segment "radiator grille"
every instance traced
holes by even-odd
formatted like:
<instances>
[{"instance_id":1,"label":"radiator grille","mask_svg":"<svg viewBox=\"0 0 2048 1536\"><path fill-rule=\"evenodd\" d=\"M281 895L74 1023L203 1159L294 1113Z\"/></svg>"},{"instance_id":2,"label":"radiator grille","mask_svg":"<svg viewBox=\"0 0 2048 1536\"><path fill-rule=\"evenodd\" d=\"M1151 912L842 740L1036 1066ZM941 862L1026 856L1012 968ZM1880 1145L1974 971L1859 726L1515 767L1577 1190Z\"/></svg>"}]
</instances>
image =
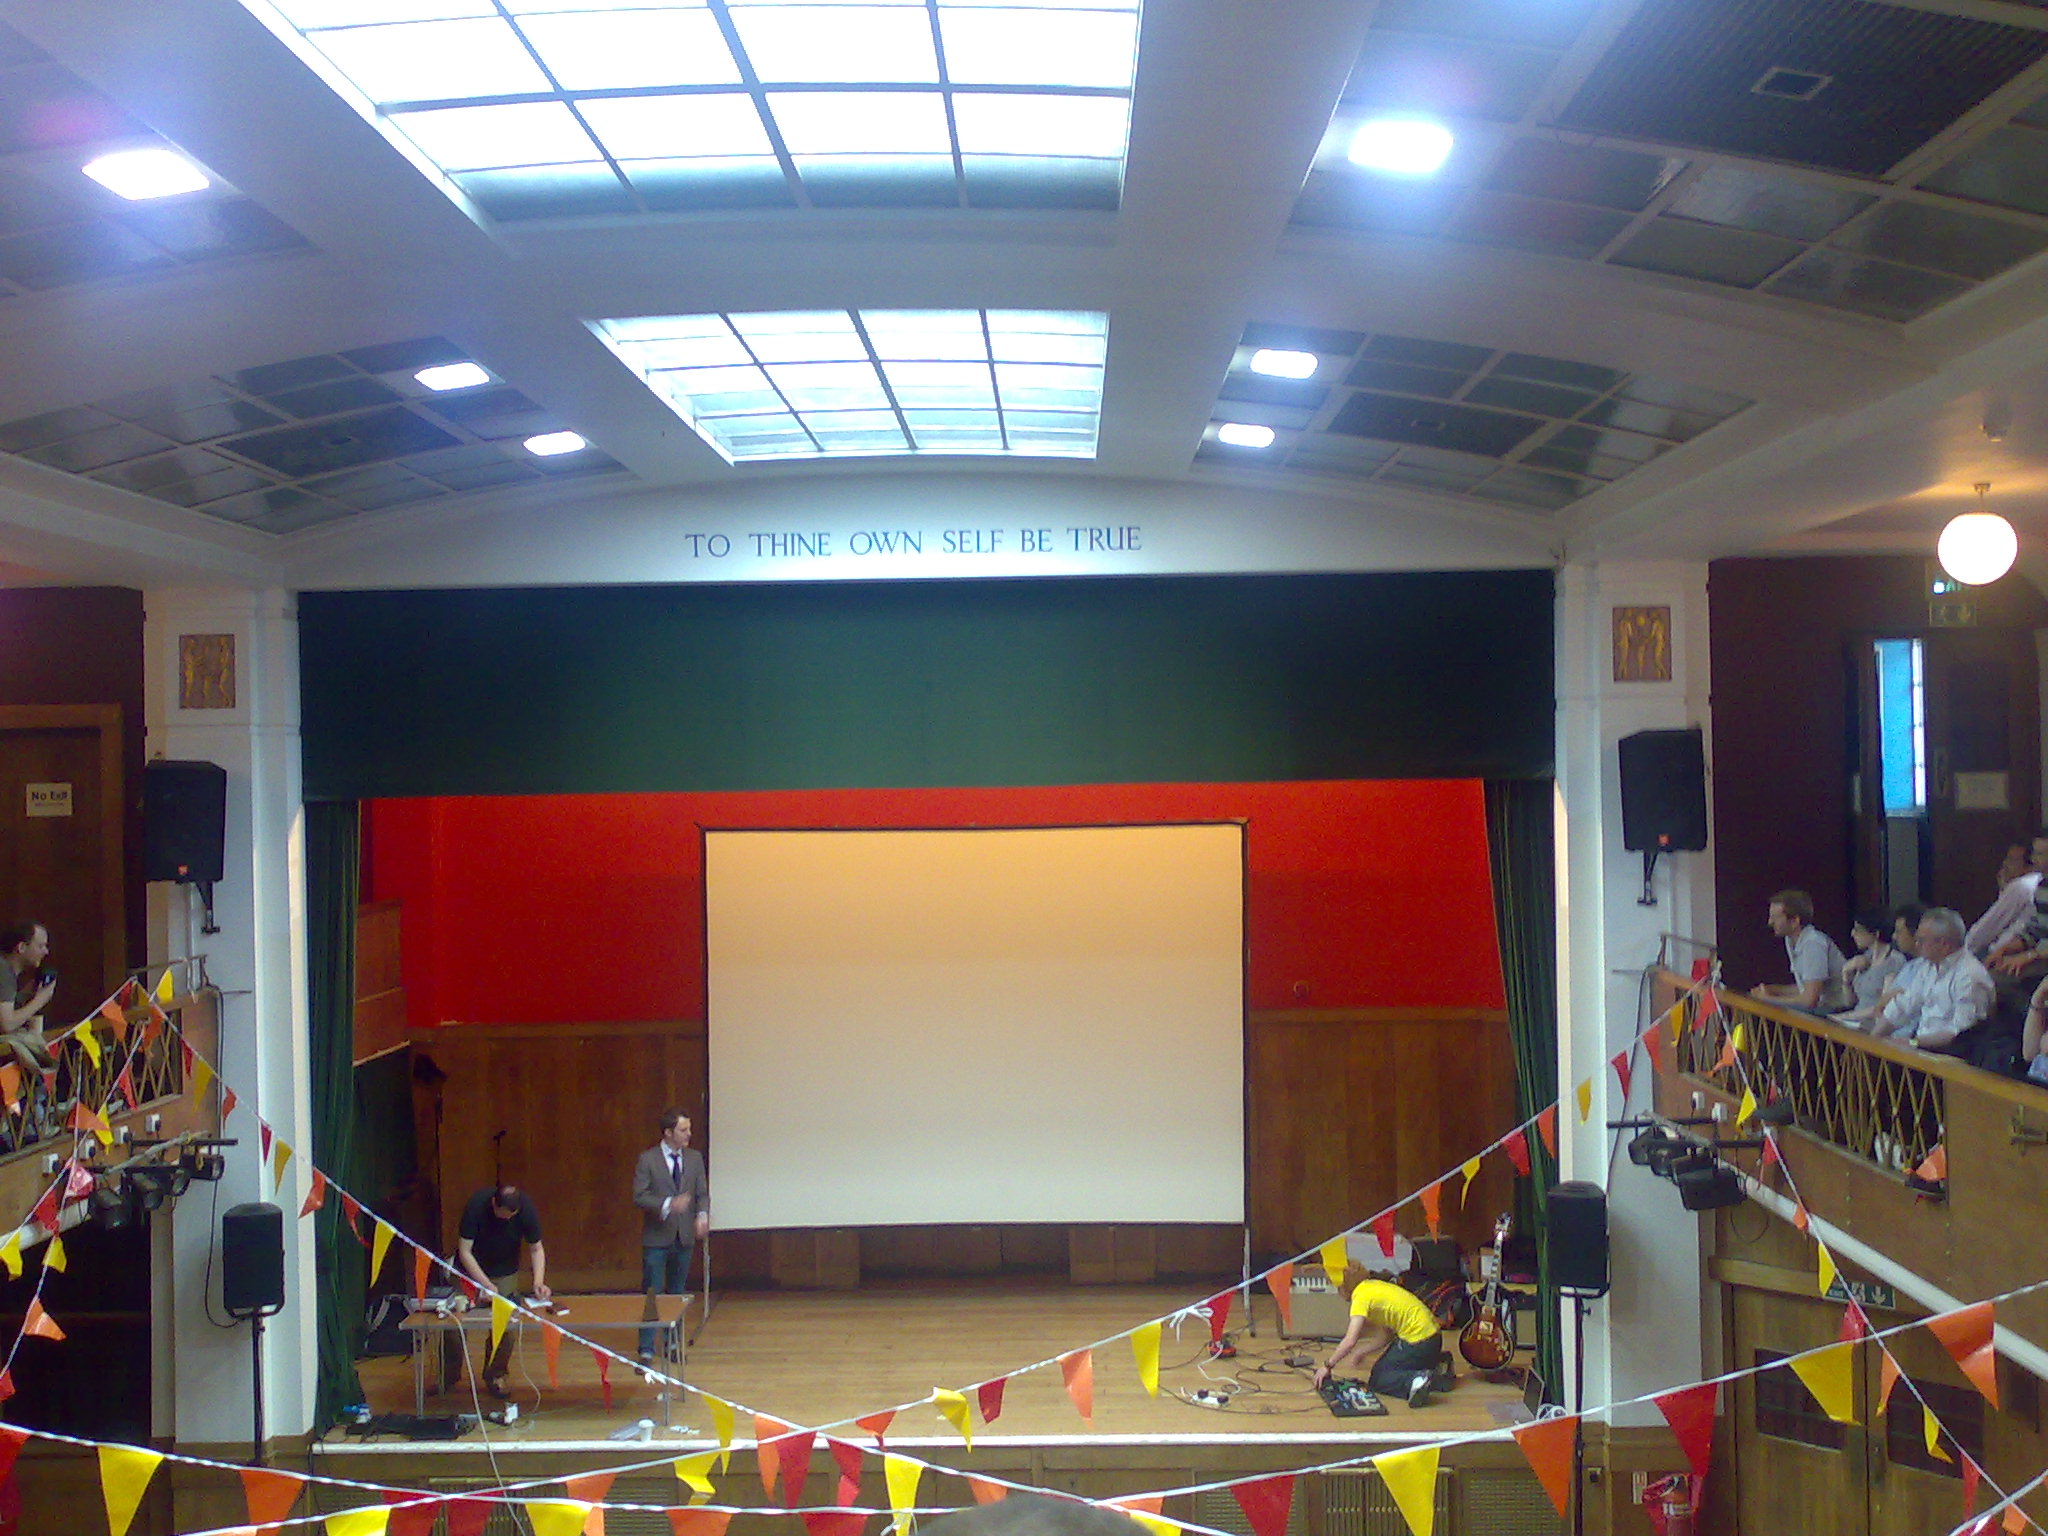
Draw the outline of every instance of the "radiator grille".
<instances>
[{"instance_id":1,"label":"radiator grille","mask_svg":"<svg viewBox=\"0 0 2048 1536\"><path fill-rule=\"evenodd\" d=\"M1528 1472L1482 1469L1462 1471L1458 1479L1455 1502L1457 1507L1456 1536L1562 1536L1565 1526L1538 1481Z\"/></svg>"},{"instance_id":2,"label":"radiator grille","mask_svg":"<svg viewBox=\"0 0 2048 1536\"><path fill-rule=\"evenodd\" d=\"M1235 1536L1253 1536L1253 1529L1233 1494L1227 1489L1210 1489L1194 1495L1190 1517L1194 1523ZM1307 1525L1301 1487L1297 1485L1296 1495L1290 1509L1286 1536L1305 1536Z\"/></svg>"},{"instance_id":3,"label":"radiator grille","mask_svg":"<svg viewBox=\"0 0 2048 1536\"><path fill-rule=\"evenodd\" d=\"M1327 1474L1324 1480L1324 1536L1410 1536L1408 1524L1377 1473L1366 1469ZM1447 1469L1439 1469L1434 1498L1434 1527L1439 1536L1463 1536L1451 1526L1450 1509L1453 1474Z\"/></svg>"}]
</instances>

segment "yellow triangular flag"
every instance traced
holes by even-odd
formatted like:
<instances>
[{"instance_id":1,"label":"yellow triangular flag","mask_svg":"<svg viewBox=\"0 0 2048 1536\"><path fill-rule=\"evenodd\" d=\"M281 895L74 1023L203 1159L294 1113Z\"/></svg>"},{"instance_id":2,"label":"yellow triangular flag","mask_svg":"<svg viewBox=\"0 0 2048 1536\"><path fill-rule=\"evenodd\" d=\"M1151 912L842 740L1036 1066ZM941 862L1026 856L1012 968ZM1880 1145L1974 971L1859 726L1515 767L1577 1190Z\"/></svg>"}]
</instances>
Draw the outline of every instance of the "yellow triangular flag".
<instances>
[{"instance_id":1,"label":"yellow triangular flag","mask_svg":"<svg viewBox=\"0 0 2048 1536\"><path fill-rule=\"evenodd\" d=\"M23 1269L21 1232L16 1228L0 1245L0 1264L11 1278L19 1278Z\"/></svg>"},{"instance_id":2,"label":"yellow triangular flag","mask_svg":"<svg viewBox=\"0 0 2048 1536\"><path fill-rule=\"evenodd\" d=\"M524 1502L524 1507L535 1536L580 1536L593 1506L585 1502L570 1500L534 1500Z\"/></svg>"},{"instance_id":3,"label":"yellow triangular flag","mask_svg":"<svg viewBox=\"0 0 2048 1536\"><path fill-rule=\"evenodd\" d=\"M1737 1051L1747 1050L1746 1028L1743 1020L1737 1019L1730 1032L1730 1040Z\"/></svg>"},{"instance_id":4,"label":"yellow triangular flag","mask_svg":"<svg viewBox=\"0 0 2048 1536\"><path fill-rule=\"evenodd\" d=\"M1481 1170L1482 1164L1481 1158L1475 1157L1462 1164L1463 1183L1460 1198L1461 1211Z\"/></svg>"},{"instance_id":5,"label":"yellow triangular flag","mask_svg":"<svg viewBox=\"0 0 2048 1536\"><path fill-rule=\"evenodd\" d=\"M195 1099L203 1099L214 1079L214 1070L206 1060L195 1056L187 1092Z\"/></svg>"},{"instance_id":6,"label":"yellow triangular flag","mask_svg":"<svg viewBox=\"0 0 2048 1536\"><path fill-rule=\"evenodd\" d=\"M95 1068L101 1067L102 1051L90 1022L88 1021L77 1028L76 1035L80 1044Z\"/></svg>"},{"instance_id":7,"label":"yellow triangular flag","mask_svg":"<svg viewBox=\"0 0 2048 1536\"><path fill-rule=\"evenodd\" d=\"M45 1268L59 1272L65 1272L68 1267L68 1256L60 1236L53 1234L49 1242L45 1258Z\"/></svg>"},{"instance_id":8,"label":"yellow triangular flag","mask_svg":"<svg viewBox=\"0 0 2048 1536\"><path fill-rule=\"evenodd\" d=\"M494 1293L491 1298L491 1347L494 1354L510 1322L513 1310L511 1301L501 1294Z\"/></svg>"},{"instance_id":9,"label":"yellow triangular flag","mask_svg":"<svg viewBox=\"0 0 2048 1536\"><path fill-rule=\"evenodd\" d=\"M1131 1334L1131 1343L1141 1382L1150 1396L1157 1397L1159 1388L1159 1362L1162 1332L1162 1323L1154 1321L1139 1328Z\"/></svg>"},{"instance_id":10,"label":"yellow triangular flag","mask_svg":"<svg viewBox=\"0 0 2048 1536\"><path fill-rule=\"evenodd\" d=\"M1582 1124L1587 1122L1590 1116L1593 1090L1592 1080L1589 1078L1579 1083L1575 1091L1579 1120Z\"/></svg>"},{"instance_id":11,"label":"yellow triangular flag","mask_svg":"<svg viewBox=\"0 0 2048 1536\"><path fill-rule=\"evenodd\" d=\"M274 1191L281 1191L286 1167L294 1155L293 1150L281 1137L273 1137L272 1156Z\"/></svg>"},{"instance_id":12,"label":"yellow triangular flag","mask_svg":"<svg viewBox=\"0 0 2048 1536\"><path fill-rule=\"evenodd\" d=\"M1923 1400L1921 1404L1923 1423L1923 1432L1926 1448L1930 1456L1944 1461L1953 1462L1953 1457L1944 1450L1940 1446L1941 1428L1939 1422Z\"/></svg>"},{"instance_id":13,"label":"yellow triangular flag","mask_svg":"<svg viewBox=\"0 0 2048 1536\"><path fill-rule=\"evenodd\" d=\"M1755 1116L1758 1106L1753 1091L1746 1086L1736 1116L1736 1124L1739 1128Z\"/></svg>"},{"instance_id":14,"label":"yellow triangular flag","mask_svg":"<svg viewBox=\"0 0 2048 1536\"><path fill-rule=\"evenodd\" d=\"M1348 1250L1345 1238L1341 1236L1326 1241L1320 1248L1320 1263L1333 1286L1341 1286L1348 1264Z\"/></svg>"},{"instance_id":15,"label":"yellow triangular flag","mask_svg":"<svg viewBox=\"0 0 2048 1536\"><path fill-rule=\"evenodd\" d=\"M887 1491L894 1517L894 1529L900 1533L907 1533L911 1523L911 1512L915 1507L918 1488L924 1468L923 1463L892 1453L885 1453L883 1458Z\"/></svg>"},{"instance_id":16,"label":"yellow triangular flag","mask_svg":"<svg viewBox=\"0 0 2048 1536\"><path fill-rule=\"evenodd\" d=\"M694 1492L707 1495L715 1491L709 1474L713 1465L718 1461L720 1453L714 1451L677 1459L673 1464L676 1477Z\"/></svg>"},{"instance_id":17,"label":"yellow triangular flag","mask_svg":"<svg viewBox=\"0 0 2048 1536\"><path fill-rule=\"evenodd\" d=\"M98 1459L110 1536L125 1536L156 1468L165 1457L155 1451L108 1444L98 1446Z\"/></svg>"},{"instance_id":18,"label":"yellow triangular flag","mask_svg":"<svg viewBox=\"0 0 2048 1536\"><path fill-rule=\"evenodd\" d=\"M1440 1448L1435 1444L1410 1450L1389 1453L1373 1458L1370 1464L1377 1470L1414 1536L1433 1536L1434 1506Z\"/></svg>"},{"instance_id":19,"label":"yellow triangular flag","mask_svg":"<svg viewBox=\"0 0 2048 1536\"><path fill-rule=\"evenodd\" d=\"M391 1509L389 1505L377 1505L342 1511L326 1516L324 1524L328 1536L383 1536L387 1530Z\"/></svg>"},{"instance_id":20,"label":"yellow triangular flag","mask_svg":"<svg viewBox=\"0 0 2048 1536\"><path fill-rule=\"evenodd\" d=\"M700 1395L711 1411L715 1433L718 1441L720 1471L729 1471L731 1448L735 1437L736 1419L735 1411L731 1404L706 1392Z\"/></svg>"},{"instance_id":21,"label":"yellow triangular flag","mask_svg":"<svg viewBox=\"0 0 2048 1536\"><path fill-rule=\"evenodd\" d=\"M934 1401L940 1412L962 1437L968 1450L972 1450L971 1414L965 1394L948 1389L934 1388Z\"/></svg>"},{"instance_id":22,"label":"yellow triangular flag","mask_svg":"<svg viewBox=\"0 0 2048 1536\"><path fill-rule=\"evenodd\" d=\"M374 1288L395 1235L394 1228L380 1219L373 1218L371 1265L369 1273L369 1285Z\"/></svg>"},{"instance_id":23,"label":"yellow triangular flag","mask_svg":"<svg viewBox=\"0 0 2048 1536\"><path fill-rule=\"evenodd\" d=\"M1848 1424L1856 1423L1852 1374L1854 1344L1847 1342L1840 1342L1792 1359L1793 1370L1829 1417L1837 1422Z\"/></svg>"},{"instance_id":24,"label":"yellow triangular flag","mask_svg":"<svg viewBox=\"0 0 2048 1536\"><path fill-rule=\"evenodd\" d=\"M173 967L166 967L153 993L158 1002L168 1004L174 996Z\"/></svg>"},{"instance_id":25,"label":"yellow triangular flag","mask_svg":"<svg viewBox=\"0 0 2048 1536\"><path fill-rule=\"evenodd\" d=\"M1824 1243L1817 1243L1818 1257L1818 1281L1820 1293L1824 1298L1837 1280L1838 1270L1830 1252Z\"/></svg>"},{"instance_id":26,"label":"yellow triangular flag","mask_svg":"<svg viewBox=\"0 0 2048 1536\"><path fill-rule=\"evenodd\" d=\"M1180 1536L1180 1528L1173 1522L1158 1515L1134 1509L1118 1507L1120 1512L1155 1536Z\"/></svg>"}]
</instances>

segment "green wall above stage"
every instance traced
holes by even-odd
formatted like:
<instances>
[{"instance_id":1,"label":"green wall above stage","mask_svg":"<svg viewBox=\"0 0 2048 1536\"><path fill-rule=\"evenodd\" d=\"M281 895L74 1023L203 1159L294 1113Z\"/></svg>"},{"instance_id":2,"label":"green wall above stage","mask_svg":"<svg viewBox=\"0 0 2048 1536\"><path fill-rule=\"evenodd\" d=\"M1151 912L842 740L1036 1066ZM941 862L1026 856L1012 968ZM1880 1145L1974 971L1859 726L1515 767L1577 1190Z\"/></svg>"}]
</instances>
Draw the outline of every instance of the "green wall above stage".
<instances>
[{"instance_id":1,"label":"green wall above stage","mask_svg":"<svg viewBox=\"0 0 2048 1536\"><path fill-rule=\"evenodd\" d=\"M318 800L429 795L1454 777L1527 778L1552 772L1552 576L1548 571L1280 577L1100 578L302 594L300 607L306 797Z\"/></svg>"}]
</instances>

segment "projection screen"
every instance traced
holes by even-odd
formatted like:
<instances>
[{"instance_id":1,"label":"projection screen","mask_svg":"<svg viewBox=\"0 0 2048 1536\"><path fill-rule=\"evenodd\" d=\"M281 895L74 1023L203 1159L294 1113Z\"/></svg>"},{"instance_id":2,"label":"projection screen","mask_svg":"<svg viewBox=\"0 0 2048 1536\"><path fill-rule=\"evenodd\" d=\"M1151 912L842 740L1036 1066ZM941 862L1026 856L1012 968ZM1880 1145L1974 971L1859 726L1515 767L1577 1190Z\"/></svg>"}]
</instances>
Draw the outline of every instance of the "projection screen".
<instances>
[{"instance_id":1,"label":"projection screen","mask_svg":"<svg viewBox=\"0 0 2048 1536\"><path fill-rule=\"evenodd\" d=\"M1244 1212L1244 829L1233 824L898 831L706 831L704 847L713 1215L727 1228L953 1223L1241 1222Z\"/></svg>"}]
</instances>

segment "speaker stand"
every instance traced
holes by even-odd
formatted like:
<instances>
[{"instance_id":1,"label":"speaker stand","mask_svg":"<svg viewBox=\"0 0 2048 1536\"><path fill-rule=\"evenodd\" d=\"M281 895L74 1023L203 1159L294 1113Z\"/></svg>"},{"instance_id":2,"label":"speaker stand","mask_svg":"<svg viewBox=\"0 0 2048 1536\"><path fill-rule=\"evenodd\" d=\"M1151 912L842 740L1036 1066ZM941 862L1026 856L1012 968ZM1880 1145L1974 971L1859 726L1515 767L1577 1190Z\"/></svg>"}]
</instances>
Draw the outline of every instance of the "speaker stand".
<instances>
[{"instance_id":1,"label":"speaker stand","mask_svg":"<svg viewBox=\"0 0 2048 1536\"><path fill-rule=\"evenodd\" d=\"M1582 1291L1564 1292L1574 1304L1573 1409L1574 1418L1573 1437L1572 1536L1584 1536L1585 1452L1583 1421L1585 1389L1583 1376L1585 1355L1585 1329L1586 1309L1590 1294Z\"/></svg>"},{"instance_id":2,"label":"speaker stand","mask_svg":"<svg viewBox=\"0 0 2048 1536\"><path fill-rule=\"evenodd\" d=\"M1636 904L1643 907L1654 907L1658 905L1652 882L1655 865L1661 851L1661 838L1660 845L1643 849L1643 888Z\"/></svg>"},{"instance_id":3,"label":"speaker stand","mask_svg":"<svg viewBox=\"0 0 2048 1536\"><path fill-rule=\"evenodd\" d=\"M252 1398L253 1416L251 1465L259 1467L267 1465L263 1381L263 1339L264 1313L250 1314L252 1361Z\"/></svg>"}]
</instances>

